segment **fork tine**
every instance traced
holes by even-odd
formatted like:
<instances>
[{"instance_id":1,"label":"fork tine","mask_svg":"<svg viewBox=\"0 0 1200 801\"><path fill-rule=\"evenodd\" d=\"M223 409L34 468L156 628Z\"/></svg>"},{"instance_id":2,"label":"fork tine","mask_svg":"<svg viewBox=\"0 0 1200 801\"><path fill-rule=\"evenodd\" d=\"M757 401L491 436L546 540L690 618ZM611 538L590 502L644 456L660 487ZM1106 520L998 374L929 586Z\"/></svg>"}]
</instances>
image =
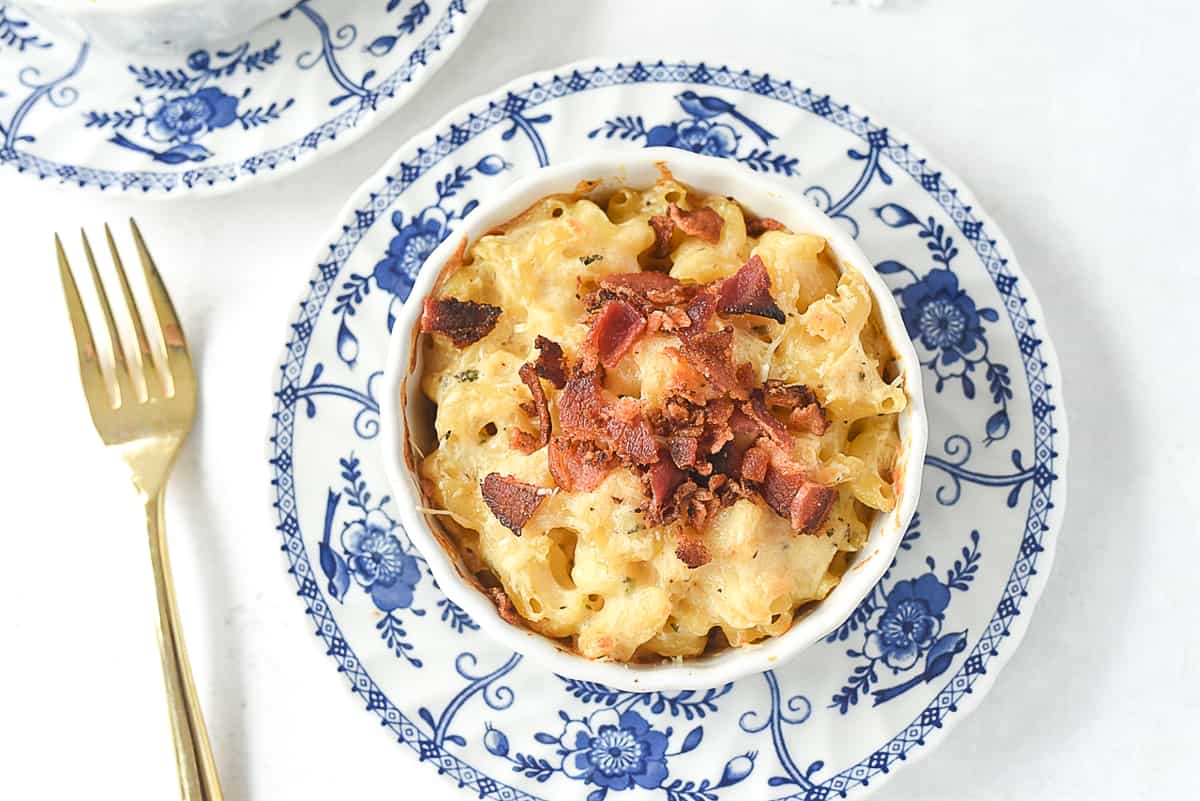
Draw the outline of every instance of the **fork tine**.
<instances>
[{"instance_id":1,"label":"fork tine","mask_svg":"<svg viewBox=\"0 0 1200 801\"><path fill-rule=\"evenodd\" d=\"M149 373L156 372L142 317L140 311L131 291L127 276L110 228L106 223L104 229L108 246L115 268L122 295L131 318L143 375L148 395L152 397L156 396L155 389L150 379ZM161 386L164 394L168 391L165 383L160 376L158 382Z\"/></svg>"},{"instance_id":2,"label":"fork tine","mask_svg":"<svg viewBox=\"0 0 1200 801\"><path fill-rule=\"evenodd\" d=\"M97 353L86 312L59 236L55 234L55 243L62 284L69 317L76 342L78 358L81 374L87 390L98 383L103 387L104 383Z\"/></svg>"},{"instance_id":3,"label":"fork tine","mask_svg":"<svg viewBox=\"0 0 1200 801\"><path fill-rule=\"evenodd\" d=\"M97 267L94 255L85 231L80 230L85 253L106 325L114 361L115 373L120 395L116 407L137 401L131 376L120 338L115 323L110 303Z\"/></svg>"},{"instance_id":4,"label":"fork tine","mask_svg":"<svg viewBox=\"0 0 1200 801\"><path fill-rule=\"evenodd\" d=\"M173 304L142 235L134 219L130 218L129 222L139 257L142 264L166 350L168 372L174 386L178 387L181 380L189 380L192 375L192 366L184 333Z\"/></svg>"}]
</instances>

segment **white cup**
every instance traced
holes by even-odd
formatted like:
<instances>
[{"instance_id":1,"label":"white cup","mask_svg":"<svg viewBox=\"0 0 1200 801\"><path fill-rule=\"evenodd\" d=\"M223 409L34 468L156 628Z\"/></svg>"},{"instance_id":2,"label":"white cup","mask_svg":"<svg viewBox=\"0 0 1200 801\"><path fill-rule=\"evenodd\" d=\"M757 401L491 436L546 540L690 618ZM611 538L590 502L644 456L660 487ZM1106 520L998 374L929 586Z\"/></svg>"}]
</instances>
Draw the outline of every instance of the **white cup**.
<instances>
[{"instance_id":1,"label":"white cup","mask_svg":"<svg viewBox=\"0 0 1200 801\"><path fill-rule=\"evenodd\" d=\"M84 35L109 48L120 51L155 54L185 52L223 42L245 32L294 5L297 0L20 0L20 6L51 29L73 28L75 33Z\"/></svg>"}]
</instances>

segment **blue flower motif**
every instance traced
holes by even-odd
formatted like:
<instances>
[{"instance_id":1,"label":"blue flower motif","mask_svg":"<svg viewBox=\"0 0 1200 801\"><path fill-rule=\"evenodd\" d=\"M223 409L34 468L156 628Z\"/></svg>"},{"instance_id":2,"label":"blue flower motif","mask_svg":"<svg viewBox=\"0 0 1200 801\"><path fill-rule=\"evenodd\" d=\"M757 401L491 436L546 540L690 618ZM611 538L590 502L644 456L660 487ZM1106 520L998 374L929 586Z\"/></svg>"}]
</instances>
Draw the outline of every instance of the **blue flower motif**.
<instances>
[{"instance_id":1,"label":"blue flower motif","mask_svg":"<svg viewBox=\"0 0 1200 801\"><path fill-rule=\"evenodd\" d=\"M668 744L668 736L653 729L641 715L632 711L619 712L612 708L604 708L585 719L568 721L558 741L564 754L561 769L564 774L574 779L594 783L607 789L619 791L636 786L647 789L658 788L668 774L665 755Z\"/></svg>"},{"instance_id":2,"label":"blue flower motif","mask_svg":"<svg viewBox=\"0 0 1200 801\"><path fill-rule=\"evenodd\" d=\"M157 108L147 115L146 134L155 141L166 143L192 142L196 137L229 125L237 118L237 99L216 87L206 87L192 94L169 98L160 98Z\"/></svg>"},{"instance_id":3,"label":"blue flower motif","mask_svg":"<svg viewBox=\"0 0 1200 801\"><path fill-rule=\"evenodd\" d=\"M447 232L445 221L440 218L438 207L429 207L405 225L401 211L393 212L392 223L398 232L390 241L386 256L376 264L373 274L379 288L402 298L407 297L419 269L440 243Z\"/></svg>"},{"instance_id":4,"label":"blue flower motif","mask_svg":"<svg viewBox=\"0 0 1200 801\"><path fill-rule=\"evenodd\" d=\"M717 157L730 157L736 153L739 141L738 134L728 125L701 119L685 119L669 125L660 125L650 129L646 134L646 146L670 146L700 154Z\"/></svg>"},{"instance_id":5,"label":"blue flower motif","mask_svg":"<svg viewBox=\"0 0 1200 801\"><path fill-rule=\"evenodd\" d=\"M915 665L920 655L933 644L940 632L943 613L950 601L950 592L946 585L930 572L917 578L898 582L887 595L887 607L881 616L876 629L867 634L864 655L872 659L881 659L895 671L907 670Z\"/></svg>"},{"instance_id":6,"label":"blue flower motif","mask_svg":"<svg viewBox=\"0 0 1200 801\"><path fill-rule=\"evenodd\" d=\"M387 612L411 606L415 589L421 574L416 559L405 551L399 540L393 533L396 524L381 510L368 511L363 519L355 521L346 526L341 535L342 546L347 554L347 566L350 574L359 585L370 594L376 606L382 611Z\"/></svg>"},{"instance_id":7,"label":"blue flower motif","mask_svg":"<svg viewBox=\"0 0 1200 801\"><path fill-rule=\"evenodd\" d=\"M976 304L959 286L958 279L952 271L945 269L934 269L920 279L901 290L899 296L903 319L910 336L919 340L929 350L941 353L942 364L948 365L975 354L976 350L984 344L984 334Z\"/></svg>"}]
</instances>

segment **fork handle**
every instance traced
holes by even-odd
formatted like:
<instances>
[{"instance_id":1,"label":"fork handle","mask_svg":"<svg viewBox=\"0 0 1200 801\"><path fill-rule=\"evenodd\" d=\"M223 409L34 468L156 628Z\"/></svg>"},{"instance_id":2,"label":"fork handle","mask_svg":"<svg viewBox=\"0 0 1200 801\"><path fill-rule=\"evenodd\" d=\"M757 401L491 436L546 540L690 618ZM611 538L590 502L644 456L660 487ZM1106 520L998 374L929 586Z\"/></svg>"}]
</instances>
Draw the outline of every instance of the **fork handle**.
<instances>
[{"instance_id":1,"label":"fork handle","mask_svg":"<svg viewBox=\"0 0 1200 801\"><path fill-rule=\"evenodd\" d=\"M165 534L164 505L164 491L160 490L149 497L146 503L146 515L151 559L158 605L158 637L168 703L168 710L179 778L181 797L184 801L222 801L223 797L207 732L189 664L175 597Z\"/></svg>"}]
</instances>

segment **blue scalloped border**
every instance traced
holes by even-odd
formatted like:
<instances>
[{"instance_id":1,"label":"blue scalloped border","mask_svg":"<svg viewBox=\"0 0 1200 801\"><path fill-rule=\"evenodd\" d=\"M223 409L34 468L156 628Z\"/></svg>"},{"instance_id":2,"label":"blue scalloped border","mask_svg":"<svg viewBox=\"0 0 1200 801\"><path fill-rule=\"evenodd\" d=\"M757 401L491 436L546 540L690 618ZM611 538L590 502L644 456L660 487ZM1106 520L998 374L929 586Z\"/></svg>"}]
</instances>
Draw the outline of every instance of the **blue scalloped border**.
<instances>
[{"instance_id":1,"label":"blue scalloped border","mask_svg":"<svg viewBox=\"0 0 1200 801\"><path fill-rule=\"evenodd\" d=\"M362 118L388 113L379 109L354 106L337 114L291 142L235 161L209 165L183 171L116 171L56 162L14 147L0 162L16 169L19 173L32 172L41 180L53 180L104 190L114 186L126 191L138 189L148 193L154 191L171 192L183 187L231 185L241 178L248 178L297 161L308 151L315 151L325 142L334 140L347 131L357 128ZM464 37L468 30L455 29L455 19L462 21L473 14L475 18L486 8L487 0L452 0L433 28L409 55L405 64L381 81L377 90L381 99L392 99L400 86L431 70L427 63L429 53L440 50L447 40L460 31Z\"/></svg>"},{"instance_id":2,"label":"blue scalloped border","mask_svg":"<svg viewBox=\"0 0 1200 801\"><path fill-rule=\"evenodd\" d=\"M1017 293L1018 277L1009 270L995 243L984 234L983 223L941 177L889 134L886 156L924 189L948 213L984 265L1002 297L1018 341L1034 411L1035 480L1019 554L991 622L956 673L938 693L937 698L902 731L861 762L838 773L803 794L786 796L778 801L821 801L834 794L842 796L902 760L951 714L998 653L998 642L1010 634L1009 624L1018 614L1043 547L1055 481L1054 412L1040 340L1033 336L1034 321L1025 313L1026 300ZM339 271L378 214L435 165L470 140L507 118L505 107L515 98L525 101L525 110L569 94L612 85L650 83L713 85L775 99L824 118L866 141L868 133L887 131L829 98L762 74L686 62L645 64L636 63L555 76L544 85L536 82L500 102L490 101L486 113L469 115L467 122L455 126L455 140L438 134L433 148L418 150L418 156L387 177L386 188L355 214L355 220L330 247L332 260L321 264L288 343L280 390L299 380L315 321ZM350 680L353 690L397 737L416 751L421 761L429 761L483 798L542 800L495 780L433 743L398 709L367 674L343 636L318 587L301 538L296 511L291 452L295 410L280 406L273 416L273 479L280 530L295 580L330 654Z\"/></svg>"}]
</instances>

